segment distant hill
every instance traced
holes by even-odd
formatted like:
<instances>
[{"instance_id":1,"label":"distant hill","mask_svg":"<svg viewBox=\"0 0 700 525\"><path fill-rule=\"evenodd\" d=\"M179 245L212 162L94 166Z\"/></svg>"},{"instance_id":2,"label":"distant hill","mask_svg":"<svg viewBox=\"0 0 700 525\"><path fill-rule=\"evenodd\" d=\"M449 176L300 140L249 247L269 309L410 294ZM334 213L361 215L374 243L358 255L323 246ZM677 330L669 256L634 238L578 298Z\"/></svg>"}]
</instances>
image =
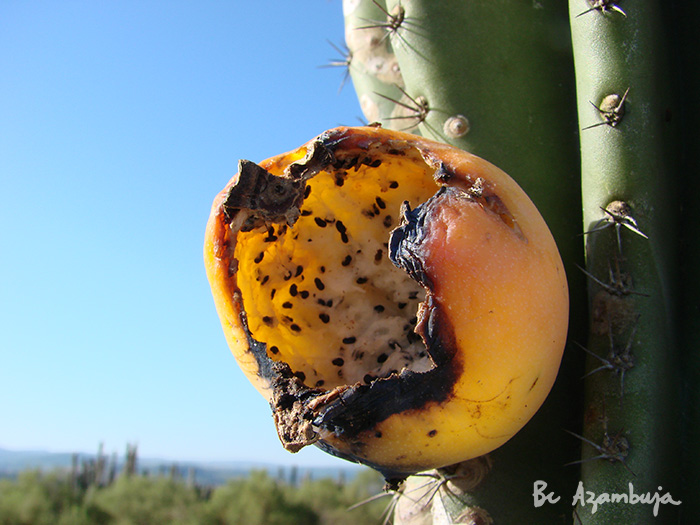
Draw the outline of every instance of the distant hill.
<instances>
[{"instance_id":1,"label":"distant hill","mask_svg":"<svg viewBox=\"0 0 700 525\"><path fill-rule=\"evenodd\" d=\"M350 480L363 468L349 463L347 467L334 468L328 467L297 467L281 466L250 462L194 462L188 461L178 462L154 458L144 458L138 457L137 468L140 473L169 476L173 474L201 485L215 486L224 484L230 479L247 476L251 470L265 470L271 475L289 482L295 483L307 478L316 479L326 478ZM22 471L32 469L47 471L58 469L69 470L72 466L74 454L79 462L96 460L97 454L33 451L17 451L0 448L0 478L14 478ZM123 468L123 458L116 458L117 472ZM113 456L107 455L107 461L114 460Z\"/></svg>"}]
</instances>

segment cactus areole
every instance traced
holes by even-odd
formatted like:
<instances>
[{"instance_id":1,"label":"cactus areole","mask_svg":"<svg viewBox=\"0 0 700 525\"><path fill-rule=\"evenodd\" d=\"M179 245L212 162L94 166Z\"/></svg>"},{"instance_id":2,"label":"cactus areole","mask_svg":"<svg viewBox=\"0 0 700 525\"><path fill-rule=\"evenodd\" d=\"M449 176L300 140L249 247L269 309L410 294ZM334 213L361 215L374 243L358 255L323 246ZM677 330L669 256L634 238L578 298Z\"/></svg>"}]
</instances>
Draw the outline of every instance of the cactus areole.
<instances>
[{"instance_id":1,"label":"cactus areole","mask_svg":"<svg viewBox=\"0 0 700 525\"><path fill-rule=\"evenodd\" d=\"M281 443L291 452L313 443L333 455L374 467L394 484L414 472L445 466L485 454L507 441L531 418L547 396L558 371L567 331L568 293L564 271L552 236L534 205L514 181L490 163L455 148L409 134L372 127L331 129L299 148L257 164L241 160L239 171L214 201L206 232L205 262L216 305L229 346L246 376L270 403Z\"/></svg>"}]
</instances>

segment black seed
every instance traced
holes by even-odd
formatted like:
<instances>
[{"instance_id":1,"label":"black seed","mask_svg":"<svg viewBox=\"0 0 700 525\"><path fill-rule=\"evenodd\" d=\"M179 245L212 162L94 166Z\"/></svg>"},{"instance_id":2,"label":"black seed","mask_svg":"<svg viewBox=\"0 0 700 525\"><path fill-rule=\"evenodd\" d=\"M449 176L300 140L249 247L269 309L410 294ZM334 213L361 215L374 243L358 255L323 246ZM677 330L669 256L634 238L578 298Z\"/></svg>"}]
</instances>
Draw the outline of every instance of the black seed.
<instances>
[{"instance_id":1,"label":"black seed","mask_svg":"<svg viewBox=\"0 0 700 525\"><path fill-rule=\"evenodd\" d=\"M279 353L279 349L278 347L273 345L273 346L270 347L270 352L273 354L277 354Z\"/></svg>"},{"instance_id":2,"label":"black seed","mask_svg":"<svg viewBox=\"0 0 700 525\"><path fill-rule=\"evenodd\" d=\"M383 223L383 225L388 228L389 227L391 226L393 221L391 216L389 215L388 215L384 218Z\"/></svg>"},{"instance_id":3,"label":"black seed","mask_svg":"<svg viewBox=\"0 0 700 525\"><path fill-rule=\"evenodd\" d=\"M325 381L323 380L318 380L315 385L316 387L320 387L324 385Z\"/></svg>"},{"instance_id":4,"label":"black seed","mask_svg":"<svg viewBox=\"0 0 700 525\"><path fill-rule=\"evenodd\" d=\"M356 279L356 283L359 284L365 284L368 280L368 278L364 277L360 277Z\"/></svg>"},{"instance_id":5,"label":"black seed","mask_svg":"<svg viewBox=\"0 0 700 525\"><path fill-rule=\"evenodd\" d=\"M292 276L292 272L288 270L283 277L284 282L285 281L288 281Z\"/></svg>"},{"instance_id":6,"label":"black seed","mask_svg":"<svg viewBox=\"0 0 700 525\"><path fill-rule=\"evenodd\" d=\"M332 360L332 364L339 367L344 365L344 359L339 357Z\"/></svg>"},{"instance_id":7,"label":"black seed","mask_svg":"<svg viewBox=\"0 0 700 525\"><path fill-rule=\"evenodd\" d=\"M263 323L264 323L267 325L272 325L273 321L273 318L269 316L264 316L262 319Z\"/></svg>"},{"instance_id":8,"label":"black seed","mask_svg":"<svg viewBox=\"0 0 700 525\"><path fill-rule=\"evenodd\" d=\"M329 323L330 319L329 315L325 313L322 313L318 316L321 321L326 324Z\"/></svg>"},{"instance_id":9,"label":"black seed","mask_svg":"<svg viewBox=\"0 0 700 525\"><path fill-rule=\"evenodd\" d=\"M273 288L271 291L270 298L273 299L276 293L276 289Z\"/></svg>"},{"instance_id":10,"label":"black seed","mask_svg":"<svg viewBox=\"0 0 700 525\"><path fill-rule=\"evenodd\" d=\"M369 218L373 218L375 215L375 213L370 209L365 209L367 210L363 210L362 213L363 215Z\"/></svg>"},{"instance_id":11,"label":"black seed","mask_svg":"<svg viewBox=\"0 0 700 525\"><path fill-rule=\"evenodd\" d=\"M336 229L341 233L346 233L346 228L342 221L338 220L335 224Z\"/></svg>"},{"instance_id":12,"label":"black seed","mask_svg":"<svg viewBox=\"0 0 700 525\"><path fill-rule=\"evenodd\" d=\"M380 209L384 209L386 208L386 204L384 200L377 196L375 200Z\"/></svg>"},{"instance_id":13,"label":"black seed","mask_svg":"<svg viewBox=\"0 0 700 525\"><path fill-rule=\"evenodd\" d=\"M410 292L408 296L409 299L417 299L418 295L418 292L416 291L412 291L414 292Z\"/></svg>"},{"instance_id":14,"label":"black seed","mask_svg":"<svg viewBox=\"0 0 700 525\"><path fill-rule=\"evenodd\" d=\"M300 276L303 272L303 266L299 265L296 268L295 275L293 276L297 277Z\"/></svg>"},{"instance_id":15,"label":"black seed","mask_svg":"<svg viewBox=\"0 0 700 525\"><path fill-rule=\"evenodd\" d=\"M344 338L343 338L342 342L344 343L342 344L352 344L356 342L356 337L352 336Z\"/></svg>"},{"instance_id":16,"label":"black seed","mask_svg":"<svg viewBox=\"0 0 700 525\"><path fill-rule=\"evenodd\" d=\"M317 300L318 304L319 304L323 306L326 306L326 303L324 299L320 298Z\"/></svg>"},{"instance_id":17,"label":"black seed","mask_svg":"<svg viewBox=\"0 0 700 525\"><path fill-rule=\"evenodd\" d=\"M327 222L319 217L315 217L314 220L316 224L320 227L326 227L327 223Z\"/></svg>"},{"instance_id":18,"label":"black seed","mask_svg":"<svg viewBox=\"0 0 700 525\"><path fill-rule=\"evenodd\" d=\"M377 438L381 438L382 436L382 432L380 431L376 431L375 433L375 437Z\"/></svg>"},{"instance_id":19,"label":"black seed","mask_svg":"<svg viewBox=\"0 0 700 525\"><path fill-rule=\"evenodd\" d=\"M274 228L270 226L267 230L267 237L263 238L264 242L273 242L277 240L278 238L274 233Z\"/></svg>"},{"instance_id":20,"label":"black seed","mask_svg":"<svg viewBox=\"0 0 700 525\"><path fill-rule=\"evenodd\" d=\"M370 383L374 380L374 377L369 374L366 374L363 379L365 383L369 384Z\"/></svg>"},{"instance_id":21,"label":"black seed","mask_svg":"<svg viewBox=\"0 0 700 525\"><path fill-rule=\"evenodd\" d=\"M409 324L415 325L417 322L417 317L415 316L411 318L409 322L411 323Z\"/></svg>"},{"instance_id":22,"label":"black seed","mask_svg":"<svg viewBox=\"0 0 700 525\"><path fill-rule=\"evenodd\" d=\"M304 209L306 210L301 210L300 215L303 216L308 216L312 214L312 212L313 211L309 210Z\"/></svg>"},{"instance_id":23,"label":"black seed","mask_svg":"<svg viewBox=\"0 0 700 525\"><path fill-rule=\"evenodd\" d=\"M382 160L381 159L377 159L369 163L369 166L374 168L378 167L382 164Z\"/></svg>"},{"instance_id":24,"label":"black seed","mask_svg":"<svg viewBox=\"0 0 700 525\"><path fill-rule=\"evenodd\" d=\"M325 266L320 266L319 270L321 274L322 273L325 273L326 269L325 270Z\"/></svg>"},{"instance_id":25,"label":"black seed","mask_svg":"<svg viewBox=\"0 0 700 525\"><path fill-rule=\"evenodd\" d=\"M336 176L335 180L335 184L339 187L342 187L344 184L344 178L341 177L343 176Z\"/></svg>"},{"instance_id":26,"label":"black seed","mask_svg":"<svg viewBox=\"0 0 700 525\"><path fill-rule=\"evenodd\" d=\"M301 297L301 298L305 299L309 297L309 291L304 290L299 293L299 294Z\"/></svg>"},{"instance_id":27,"label":"black seed","mask_svg":"<svg viewBox=\"0 0 700 525\"><path fill-rule=\"evenodd\" d=\"M389 183L389 187L393 189L395 189L399 187L399 183L396 181L392 181Z\"/></svg>"},{"instance_id":28,"label":"black seed","mask_svg":"<svg viewBox=\"0 0 700 525\"><path fill-rule=\"evenodd\" d=\"M377 362L379 363L383 363L388 359L388 355L384 353L381 353L377 358Z\"/></svg>"},{"instance_id":29,"label":"black seed","mask_svg":"<svg viewBox=\"0 0 700 525\"><path fill-rule=\"evenodd\" d=\"M349 242L349 239L346 233L341 233L341 241L346 244Z\"/></svg>"},{"instance_id":30,"label":"black seed","mask_svg":"<svg viewBox=\"0 0 700 525\"><path fill-rule=\"evenodd\" d=\"M352 257L349 255L347 255L343 260L341 264L343 265L341 266L349 266L352 261Z\"/></svg>"},{"instance_id":31,"label":"black seed","mask_svg":"<svg viewBox=\"0 0 700 525\"><path fill-rule=\"evenodd\" d=\"M430 437L434 437L437 433L437 430L433 429L434 430L429 431L427 435Z\"/></svg>"},{"instance_id":32,"label":"black seed","mask_svg":"<svg viewBox=\"0 0 700 525\"><path fill-rule=\"evenodd\" d=\"M297 295L298 291L297 285L295 283L291 285L290 284L289 292L292 297L294 297Z\"/></svg>"},{"instance_id":33,"label":"black seed","mask_svg":"<svg viewBox=\"0 0 700 525\"><path fill-rule=\"evenodd\" d=\"M282 308L289 309L293 306L291 302L287 301L282 304Z\"/></svg>"},{"instance_id":34,"label":"black seed","mask_svg":"<svg viewBox=\"0 0 700 525\"><path fill-rule=\"evenodd\" d=\"M398 304L398 308L401 309L405 308L406 307L408 303L403 302L399 302Z\"/></svg>"},{"instance_id":35,"label":"black seed","mask_svg":"<svg viewBox=\"0 0 700 525\"><path fill-rule=\"evenodd\" d=\"M408 332L406 337L409 343L413 343L418 341L422 339L421 338L420 336L414 332Z\"/></svg>"},{"instance_id":36,"label":"black seed","mask_svg":"<svg viewBox=\"0 0 700 525\"><path fill-rule=\"evenodd\" d=\"M264 256L264 252L260 252L255 258L254 261L257 265L259 263L263 260Z\"/></svg>"},{"instance_id":37,"label":"black seed","mask_svg":"<svg viewBox=\"0 0 700 525\"><path fill-rule=\"evenodd\" d=\"M269 275L265 275L262 280L261 283L263 285L264 285L268 282L270 277Z\"/></svg>"},{"instance_id":38,"label":"black seed","mask_svg":"<svg viewBox=\"0 0 700 525\"><path fill-rule=\"evenodd\" d=\"M292 331L299 332L301 331L301 327L295 323L292 323L290 326L290 328Z\"/></svg>"},{"instance_id":39,"label":"black seed","mask_svg":"<svg viewBox=\"0 0 700 525\"><path fill-rule=\"evenodd\" d=\"M318 277L314 279L315 286L316 286L318 290L323 290L325 287L324 283L322 282L320 278L318 278Z\"/></svg>"},{"instance_id":40,"label":"black seed","mask_svg":"<svg viewBox=\"0 0 700 525\"><path fill-rule=\"evenodd\" d=\"M311 192L311 186L307 184L304 191L304 198L308 198Z\"/></svg>"},{"instance_id":41,"label":"black seed","mask_svg":"<svg viewBox=\"0 0 700 525\"><path fill-rule=\"evenodd\" d=\"M383 305L379 304L374 307L375 312L380 313L384 312L385 308Z\"/></svg>"},{"instance_id":42,"label":"black seed","mask_svg":"<svg viewBox=\"0 0 700 525\"><path fill-rule=\"evenodd\" d=\"M300 372L295 372L294 375L295 376L303 382L306 378L305 374L303 372L299 371Z\"/></svg>"},{"instance_id":43,"label":"black seed","mask_svg":"<svg viewBox=\"0 0 700 525\"><path fill-rule=\"evenodd\" d=\"M380 262L383 256L383 251L382 249L378 249L374 257L375 262Z\"/></svg>"},{"instance_id":44,"label":"black seed","mask_svg":"<svg viewBox=\"0 0 700 525\"><path fill-rule=\"evenodd\" d=\"M333 301L332 299L328 299L327 301L326 299L326 306L328 307L332 307L333 305Z\"/></svg>"}]
</instances>

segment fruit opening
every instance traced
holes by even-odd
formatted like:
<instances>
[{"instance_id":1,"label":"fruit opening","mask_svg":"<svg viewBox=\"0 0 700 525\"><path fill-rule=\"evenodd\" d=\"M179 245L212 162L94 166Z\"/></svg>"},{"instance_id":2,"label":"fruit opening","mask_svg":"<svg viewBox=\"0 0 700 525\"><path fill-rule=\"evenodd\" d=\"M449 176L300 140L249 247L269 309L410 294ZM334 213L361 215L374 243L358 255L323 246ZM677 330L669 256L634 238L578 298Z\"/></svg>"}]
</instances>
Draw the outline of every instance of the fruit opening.
<instances>
[{"instance_id":1,"label":"fruit opening","mask_svg":"<svg viewBox=\"0 0 700 525\"><path fill-rule=\"evenodd\" d=\"M237 284L241 292L251 334L254 339L265 343L269 358L287 363L297 377L310 387L329 389L348 384L369 383L405 369L423 373L434 366L421 337L415 331L419 306L426 296L426 291L403 270L394 266L388 257L389 235L399 223L401 206L406 200L412 208L430 198L438 187L433 178L434 169L427 165L416 151L408 150L374 159L359 158L341 163L341 168L329 166L306 181L298 220L291 226L286 222L268 223L238 234L234 256L238 263Z\"/></svg>"}]
</instances>

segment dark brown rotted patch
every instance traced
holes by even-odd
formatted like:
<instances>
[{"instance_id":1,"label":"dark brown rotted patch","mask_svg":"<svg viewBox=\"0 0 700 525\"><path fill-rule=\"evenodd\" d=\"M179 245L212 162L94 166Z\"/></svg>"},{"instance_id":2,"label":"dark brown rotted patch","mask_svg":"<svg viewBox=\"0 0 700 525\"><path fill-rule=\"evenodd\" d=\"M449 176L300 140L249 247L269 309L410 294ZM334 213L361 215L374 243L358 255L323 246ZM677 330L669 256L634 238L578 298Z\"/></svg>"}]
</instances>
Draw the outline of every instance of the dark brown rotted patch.
<instances>
[{"instance_id":1,"label":"dark brown rotted patch","mask_svg":"<svg viewBox=\"0 0 700 525\"><path fill-rule=\"evenodd\" d=\"M373 429L378 423L397 413L419 409L430 403L441 403L447 401L453 394L453 387L462 370L461 360L456 358L456 342L454 331L442 309L428 296L427 322L423 324L424 329L422 335L427 347L427 351L436 366L431 370L424 372L416 372L405 370L385 378L376 379L369 384L356 384L348 388L336 399L321 408L314 420L314 425L328 430L345 439L351 439L366 431Z\"/></svg>"}]
</instances>

